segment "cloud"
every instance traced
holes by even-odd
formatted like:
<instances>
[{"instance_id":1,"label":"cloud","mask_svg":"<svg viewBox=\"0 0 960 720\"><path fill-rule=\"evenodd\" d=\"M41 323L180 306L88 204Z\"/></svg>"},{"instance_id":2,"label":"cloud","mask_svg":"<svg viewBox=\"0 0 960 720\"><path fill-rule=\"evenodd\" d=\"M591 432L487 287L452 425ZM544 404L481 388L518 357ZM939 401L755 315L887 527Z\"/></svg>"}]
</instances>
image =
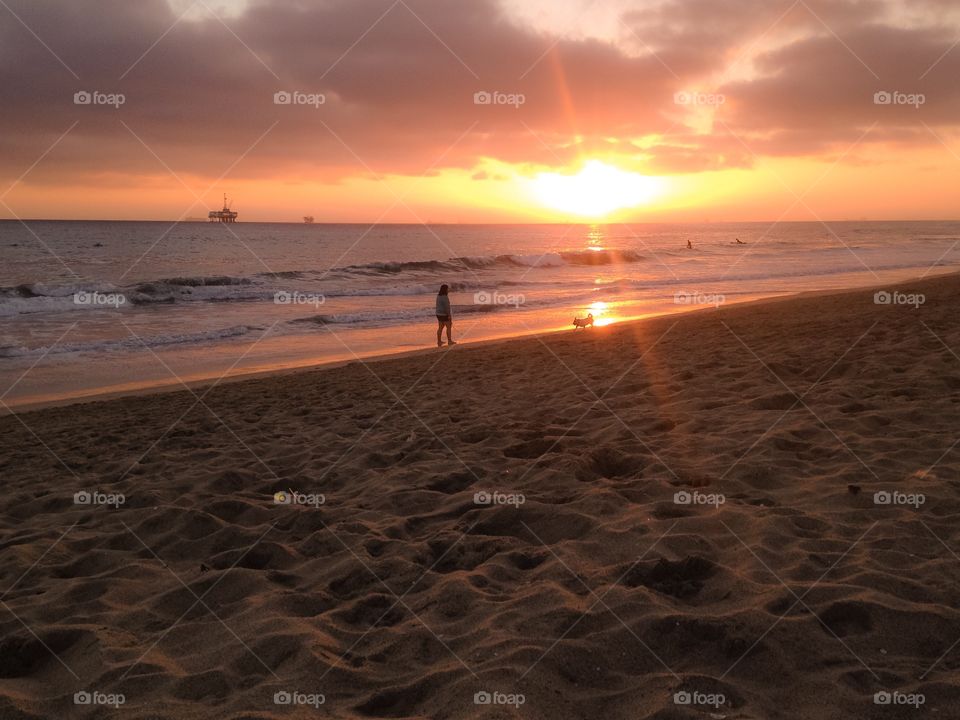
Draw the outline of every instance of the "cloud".
<instances>
[{"instance_id":1,"label":"cloud","mask_svg":"<svg viewBox=\"0 0 960 720\"><path fill-rule=\"evenodd\" d=\"M848 146L870 130L867 142L926 145L937 142L926 128L954 128L960 118L960 90L954 80L960 70L960 53L954 55L948 52L955 39L946 29L899 29L878 25L861 27L844 35L844 45L832 37L817 36L800 40L757 57L758 78L727 84L720 90L728 96L723 115L725 124L736 134L749 139L755 152L772 155L797 155L824 152L839 146Z\"/></svg>"},{"instance_id":2,"label":"cloud","mask_svg":"<svg viewBox=\"0 0 960 720\"><path fill-rule=\"evenodd\" d=\"M0 26L0 173L15 179L77 121L77 125L30 175L32 183L166 175L168 167L182 177L308 177L332 182L352 175L423 174L446 168L476 169L485 158L523 165L565 165L591 153L632 152L656 172L691 172L751 165L756 155L829 154L854 141L875 121L879 127L864 142L935 143L919 122L945 128L957 125L960 91L951 81L960 69L960 49L948 53L956 29L922 24L942 21L950 6L931 0L913 8L909 27L890 24L900 10L887 3L825 1L798 5L787 15L763 0L683 0L643 6L624 14L621 42L558 37L511 21L494 0L323 0L251 0L238 14L220 19L201 13L182 18L165 0L7 0L10 7L47 47L11 15ZM692 87L722 92L728 101L716 111L675 105L674 92ZM873 105L875 91L924 92L927 102L921 109ZM124 94L122 107L74 105L74 93L83 90ZM281 91L323 95L324 103L276 105L273 96ZM515 102L474 104L477 92L502 93Z\"/></svg>"}]
</instances>

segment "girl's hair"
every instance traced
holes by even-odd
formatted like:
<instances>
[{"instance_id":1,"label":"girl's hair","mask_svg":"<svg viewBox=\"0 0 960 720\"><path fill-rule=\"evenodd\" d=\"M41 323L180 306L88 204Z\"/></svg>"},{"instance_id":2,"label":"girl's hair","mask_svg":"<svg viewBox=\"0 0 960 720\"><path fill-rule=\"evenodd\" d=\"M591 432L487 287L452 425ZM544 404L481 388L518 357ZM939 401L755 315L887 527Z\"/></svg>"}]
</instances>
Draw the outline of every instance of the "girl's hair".
<instances>
[{"instance_id":1,"label":"girl's hair","mask_svg":"<svg viewBox=\"0 0 960 720\"><path fill-rule=\"evenodd\" d=\"M445 284L441 285L438 295L447 295L449 290L449 288L447 284Z\"/></svg>"}]
</instances>

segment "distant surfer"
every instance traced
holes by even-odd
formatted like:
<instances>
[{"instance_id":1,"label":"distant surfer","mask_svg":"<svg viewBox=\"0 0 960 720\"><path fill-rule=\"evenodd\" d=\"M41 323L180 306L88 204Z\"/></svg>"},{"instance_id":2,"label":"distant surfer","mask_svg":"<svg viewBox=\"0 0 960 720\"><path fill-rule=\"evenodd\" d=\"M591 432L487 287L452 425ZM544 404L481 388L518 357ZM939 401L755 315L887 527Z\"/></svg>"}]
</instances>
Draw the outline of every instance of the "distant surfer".
<instances>
[{"instance_id":1,"label":"distant surfer","mask_svg":"<svg viewBox=\"0 0 960 720\"><path fill-rule=\"evenodd\" d=\"M687 248L688 250L692 250L693 248L692 243L688 238L687 244Z\"/></svg>"},{"instance_id":2,"label":"distant surfer","mask_svg":"<svg viewBox=\"0 0 960 720\"><path fill-rule=\"evenodd\" d=\"M741 245L745 245L747 243L742 242L738 237L735 244Z\"/></svg>"},{"instance_id":3,"label":"distant surfer","mask_svg":"<svg viewBox=\"0 0 960 720\"><path fill-rule=\"evenodd\" d=\"M437 343L438 347L442 347L442 333L444 328L446 328L447 344L451 346L457 344L452 339L451 335L452 331L452 314L450 301L448 293L449 289L448 284L443 284L440 288L436 300L436 314L438 322L437 337Z\"/></svg>"}]
</instances>

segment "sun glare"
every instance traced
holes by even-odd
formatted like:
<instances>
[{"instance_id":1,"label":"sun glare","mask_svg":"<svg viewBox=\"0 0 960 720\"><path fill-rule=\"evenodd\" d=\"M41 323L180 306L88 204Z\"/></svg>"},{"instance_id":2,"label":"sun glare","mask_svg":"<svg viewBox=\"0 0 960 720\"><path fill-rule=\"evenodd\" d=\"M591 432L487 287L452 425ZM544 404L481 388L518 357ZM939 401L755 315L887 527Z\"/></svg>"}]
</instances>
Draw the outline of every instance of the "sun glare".
<instances>
[{"instance_id":1,"label":"sun glare","mask_svg":"<svg viewBox=\"0 0 960 720\"><path fill-rule=\"evenodd\" d=\"M585 217L601 217L614 211L648 203L657 196L662 187L662 180L619 169L605 164L597 160L590 160L577 174L541 173L533 181L533 191L539 202L550 208Z\"/></svg>"},{"instance_id":2,"label":"sun glare","mask_svg":"<svg viewBox=\"0 0 960 720\"><path fill-rule=\"evenodd\" d=\"M608 314L609 308L608 303L601 301L595 301L589 306L589 310L595 319L594 324L599 327L605 326L615 322L615 318Z\"/></svg>"}]
</instances>

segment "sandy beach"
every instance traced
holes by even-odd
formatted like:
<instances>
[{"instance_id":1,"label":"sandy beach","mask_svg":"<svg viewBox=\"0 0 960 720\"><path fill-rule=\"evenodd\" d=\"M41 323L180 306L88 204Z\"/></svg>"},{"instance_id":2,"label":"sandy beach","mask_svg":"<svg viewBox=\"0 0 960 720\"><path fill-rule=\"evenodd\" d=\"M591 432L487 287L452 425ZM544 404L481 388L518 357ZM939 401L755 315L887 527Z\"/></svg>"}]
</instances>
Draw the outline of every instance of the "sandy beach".
<instances>
[{"instance_id":1,"label":"sandy beach","mask_svg":"<svg viewBox=\"0 0 960 720\"><path fill-rule=\"evenodd\" d=\"M0 718L424 718L862 718L955 717L960 677L960 479L960 320L960 275L888 286L894 302L877 304L874 289L748 304L644 321L166 393L45 409L0 418L0 464L5 490L0 517Z\"/></svg>"}]
</instances>

